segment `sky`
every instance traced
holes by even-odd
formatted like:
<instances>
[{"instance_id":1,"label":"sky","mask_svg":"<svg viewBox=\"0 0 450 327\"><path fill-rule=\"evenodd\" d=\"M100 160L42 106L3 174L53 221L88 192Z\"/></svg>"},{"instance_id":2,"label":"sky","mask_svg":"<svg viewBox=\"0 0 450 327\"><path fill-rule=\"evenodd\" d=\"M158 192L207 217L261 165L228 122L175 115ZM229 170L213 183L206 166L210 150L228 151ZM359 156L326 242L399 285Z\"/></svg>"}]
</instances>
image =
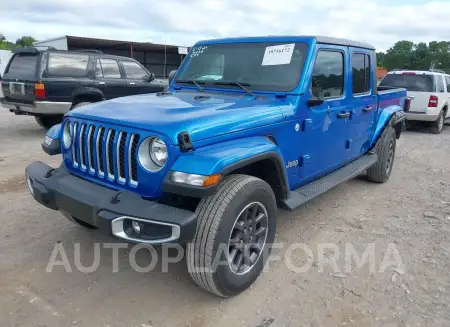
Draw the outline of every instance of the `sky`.
<instances>
[{"instance_id":1,"label":"sky","mask_svg":"<svg viewBox=\"0 0 450 327\"><path fill-rule=\"evenodd\" d=\"M291 0L116 0L0 0L0 32L9 40L14 40L23 35L29 35L41 40L67 35L159 43L189 46L202 39L244 36L269 35L322 35L347 38L371 43L379 50L386 50L399 40L410 40L416 42L438 40L450 40L450 0Z\"/></svg>"}]
</instances>

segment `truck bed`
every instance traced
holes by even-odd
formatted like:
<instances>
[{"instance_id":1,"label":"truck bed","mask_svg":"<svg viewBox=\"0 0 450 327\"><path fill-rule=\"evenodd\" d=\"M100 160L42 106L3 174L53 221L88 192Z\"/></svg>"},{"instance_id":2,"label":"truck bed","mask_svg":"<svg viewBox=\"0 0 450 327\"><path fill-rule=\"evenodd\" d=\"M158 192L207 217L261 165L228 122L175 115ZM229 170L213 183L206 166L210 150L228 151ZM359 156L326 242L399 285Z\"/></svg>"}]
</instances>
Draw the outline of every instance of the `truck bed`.
<instances>
[{"instance_id":1,"label":"truck bed","mask_svg":"<svg viewBox=\"0 0 450 327\"><path fill-rule=\"evenodd\" d=\"M405 100L407 96L407 90L403 88L399 88L381 87L377 86L378 104L378 109L381 110L392 105L398 105L404 109Z\"/></svg>"}]
</instances>

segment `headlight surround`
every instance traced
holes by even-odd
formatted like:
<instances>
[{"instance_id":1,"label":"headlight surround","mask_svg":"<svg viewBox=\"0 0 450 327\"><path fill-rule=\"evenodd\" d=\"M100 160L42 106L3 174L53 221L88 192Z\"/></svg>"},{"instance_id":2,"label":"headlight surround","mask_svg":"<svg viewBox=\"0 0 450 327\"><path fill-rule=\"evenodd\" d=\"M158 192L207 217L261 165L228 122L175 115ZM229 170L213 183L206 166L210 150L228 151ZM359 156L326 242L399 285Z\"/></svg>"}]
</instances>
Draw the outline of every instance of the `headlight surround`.
<instances>
[{"instance_id":1,"label":"headlight surround","mask_svg":"<svg viewBox=\"0 0 450 327\"><path fill-rule=\"evenodd\" d=\"M158 171L164 167L167 161L168 157L168 152L166 143L162 139L158 137L148 137L143 141L139 147L138 154L138 158L140 163L145 169L149 171L154 172Z\"/></svg>"},{"instance_id":2,"label":"headlight surround","mask_svg":"<svg viewBox=\"0 0 450 327\"><path fill-rule=\"evenodd\" d=\"M62 139L64 147L67 149L72 145L73 139L73 131L72 126L70 122L66 122L64 125L62 136Z\"/></svg>"}]
</instances>

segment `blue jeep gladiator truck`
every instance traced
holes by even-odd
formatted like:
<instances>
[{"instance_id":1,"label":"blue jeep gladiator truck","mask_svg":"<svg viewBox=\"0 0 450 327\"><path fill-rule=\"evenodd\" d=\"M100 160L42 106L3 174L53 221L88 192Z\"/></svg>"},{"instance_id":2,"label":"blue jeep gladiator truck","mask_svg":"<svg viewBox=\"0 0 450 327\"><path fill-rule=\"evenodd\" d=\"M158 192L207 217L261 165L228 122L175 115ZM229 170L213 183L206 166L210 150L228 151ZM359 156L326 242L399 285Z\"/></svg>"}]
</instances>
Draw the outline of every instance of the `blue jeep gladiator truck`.
<instances>
[{"instance_id":1,"label":"blue jeep gladiator truck","mask_svg":"<svg viewBox=\"0 0 450 327\"><path fill-rule=\"evenodd\" d=\"M62 165L55 169L40 162L31 163L26 169L26 179L31 193L38 202L49 208L61 211L66 218L84 227L94 228L128 242L154 244L175 243L186 244L186 259L189 272L196 283L206 290L220 296L236 295L249 287L261 273L274 240L278 208L294 210L309 200L339 184L367 170L367 180L379 183L387 182L393 169L396 141L400 136L409 104L405 89L378 89L376 81L376 58L374 48L369 44L326 37L297 36L237 38L203 41L194 45L178 70L170 74L170 86L167 92L118 98L78 108L66 114L62 123L49 130L42 145L48 155L62 154Z\"/></svg>"}]
</instances>

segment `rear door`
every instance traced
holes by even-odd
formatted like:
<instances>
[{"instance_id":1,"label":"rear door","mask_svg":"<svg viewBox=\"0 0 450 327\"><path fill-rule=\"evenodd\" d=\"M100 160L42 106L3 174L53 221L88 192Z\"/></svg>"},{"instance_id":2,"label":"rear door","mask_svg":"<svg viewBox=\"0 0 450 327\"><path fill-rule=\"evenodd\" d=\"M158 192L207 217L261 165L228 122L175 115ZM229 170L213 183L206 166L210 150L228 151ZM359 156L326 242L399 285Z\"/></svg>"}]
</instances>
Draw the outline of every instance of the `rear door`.
<instances>
[{"instance_id":1,"label":"rear door","mask_svg":"<svg viewBox=\"0 0 450 327\"><path fill-rule=\"evenodd\" d=\"M399 88L405 88L408 90L408 94L412 99L411 101L410 112L424 113L427 111L430 95L436 95L436 91L434 75L426 72L400 72L398 73L390 73L382 80L379 86L383 86Z\"/></svg>"},{"instance_id":2,"label":"rear door","mask_svg":"<svg viewBox=\"0 0 450 327\"><path fill-rule=\"evenodd\" d=\"M88 54L82 53L72 53L61 51L50 51L43 55L41 80L45 86L46 96L46 100L58 102L70 102L72 94L76 89L84 87L88 85L91 79L89 76L89 65L90 58Z\"/></svg>"},{"instance_id":3,"label":"rear door","mask_svg":"<svg viewBox=\"0 0 450 327\"><path fill-rule=\"evenodd\" d=\"M37 72L39 64L40 53L36 50L34 51L14 53L7 66L2 79L2 91L7 101L29 104L32 104L35 99L34 90L34 86L36 79Z\"/></svg>"},{"instance_id":4,"label":"rear door","mask_svg":"<svg viewBox=\"0 0 450 327\"><path fill-rule=\"evenodd\" d=\"M127 85L125 77L122 74L120 70L118 61L114 59L106 58L97 58L96 62L95 71L95 83L96 87L100 89L103 93L106 99L110 99L127 95Z\"/></svg>"},{"instance_id":5,"label":"rear door","mask_svg":"<svg viewBox=\"0 0 450 327\"><path fill-rule=\"evenodd\" d=\"M130 95L152 93L163 91L164 86L159 83L154 83L150 78L150 73L142 66L135 61L127 60L122 60L122 65L126 76L127 84L127 93Z\"/></svg>"}]
</instances>

